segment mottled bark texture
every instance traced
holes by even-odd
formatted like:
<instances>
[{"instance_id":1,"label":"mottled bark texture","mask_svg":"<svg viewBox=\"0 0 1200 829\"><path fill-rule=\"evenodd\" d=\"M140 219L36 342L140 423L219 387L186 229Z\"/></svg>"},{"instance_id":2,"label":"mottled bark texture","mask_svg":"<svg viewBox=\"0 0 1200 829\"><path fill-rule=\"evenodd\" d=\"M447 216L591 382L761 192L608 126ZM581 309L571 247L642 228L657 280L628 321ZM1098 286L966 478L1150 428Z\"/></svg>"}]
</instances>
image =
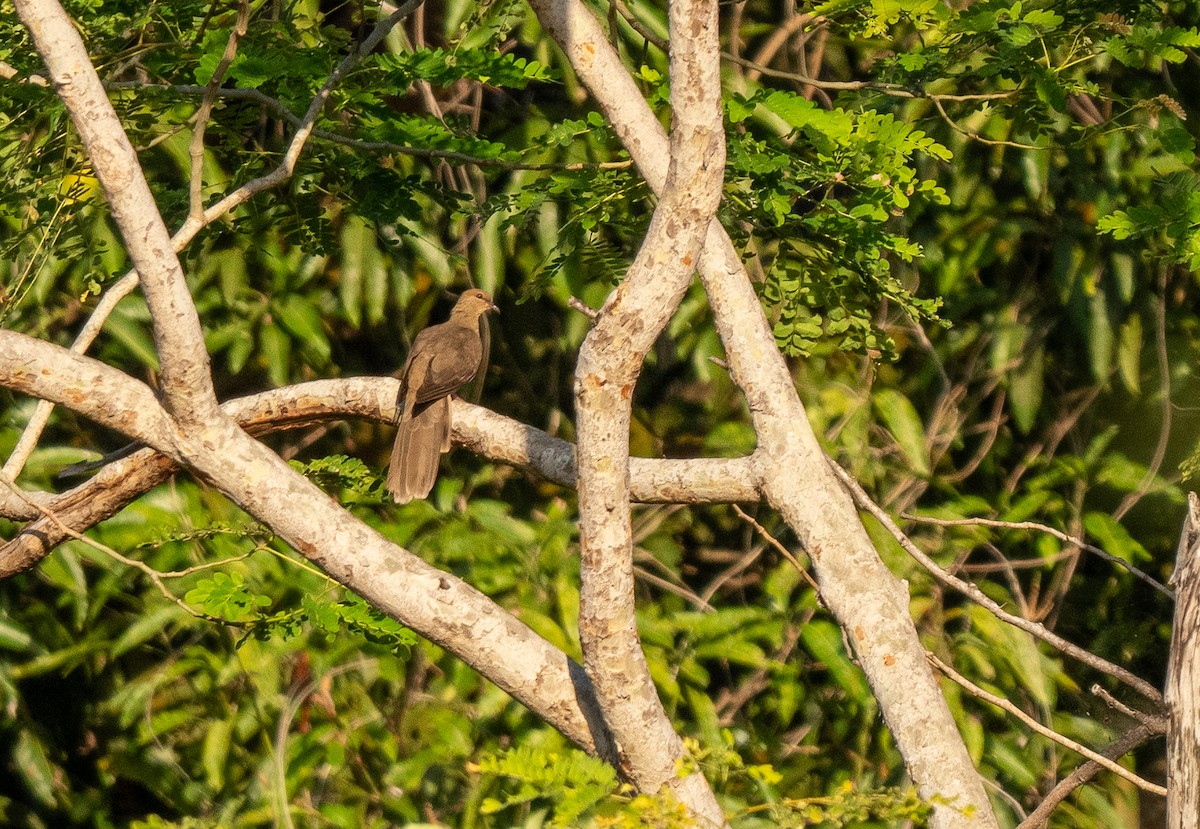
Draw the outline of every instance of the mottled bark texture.
<instances>
[{"instance_id":1,"label":"mottled bark texture","mask_svg":"<svg viewBox=\"0 0 1200 829\"><path fill-rule=\"evenodd\" d=\"M581 560L580 633L585 668L594 683L603 713L620 749L622 771L643 791L670 790L701 825L724 826L724 814L703 776L696 771L681 777L677 770L685 750L657 695L638 637L635 614L629 479L629 434L633 389L648 351L674 312L693 277L705 233L719 203L726 157L721 116L717 0L671 0L668 7L671 38L670 71L672 114L667 176L646 237L624 281L609 297L582 346L575 374Z\"/></svg>"},{"instance_id":2,"label":"mottled bark texture","mask_svg":"<svg viewBox=\"0 0 1200 829\"><path fill-rule=\"evenodd\" d=\"M811 555L823 600L847 633L913 779L922 795L951 801L936 808L930 825L937 829L990 829L997 825L985 790L928 664L908 610L908 592L881 562L848 495L830 472L745 268L722 226L712 222L698 267L726 352L731 375L746 395L759 446L754 455L757 482L772 506L779 510ZM544 26L557 39L654 191L665 195L670 155L666 136L592 13L578 0L529 0Z\"/></svg>"},{"instance_id":3,"label":"mottled bark texture","mask_svg":"<svg viewBox=\"0 0 1200 829\"><path fill-rule=\"evenodd\" d=\"M1167 792L1169 829L1195 829L1200 823L1200 498L1189 492L1188 511L1178 548L1176 567L1170 583L1176 589L1176 603L1165 692L1169 718Z\"/></svg>"}]
</instances>

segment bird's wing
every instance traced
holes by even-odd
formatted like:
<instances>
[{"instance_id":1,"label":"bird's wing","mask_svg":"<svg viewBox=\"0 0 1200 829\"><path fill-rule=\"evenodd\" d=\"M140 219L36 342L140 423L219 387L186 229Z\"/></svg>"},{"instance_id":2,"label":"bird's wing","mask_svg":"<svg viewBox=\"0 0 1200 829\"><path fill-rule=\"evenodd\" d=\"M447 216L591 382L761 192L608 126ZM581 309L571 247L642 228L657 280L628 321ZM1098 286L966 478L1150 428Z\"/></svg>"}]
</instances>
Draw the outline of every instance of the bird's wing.
<instances>
[{"instance_id":1,"label":"bird's wing","mask_svg":"<svg viewBox=\"0 0 1200 829\"><path fill-rule=\"evenodd\" d=\"M482 357L482 349L478 330L459 324L446 323L423 330L416 338L405 369L400 401L405 403L408 395L415 391L414 404L421 404L450 394L471 380L478 371Z\"/></svg>"}]
</instances>

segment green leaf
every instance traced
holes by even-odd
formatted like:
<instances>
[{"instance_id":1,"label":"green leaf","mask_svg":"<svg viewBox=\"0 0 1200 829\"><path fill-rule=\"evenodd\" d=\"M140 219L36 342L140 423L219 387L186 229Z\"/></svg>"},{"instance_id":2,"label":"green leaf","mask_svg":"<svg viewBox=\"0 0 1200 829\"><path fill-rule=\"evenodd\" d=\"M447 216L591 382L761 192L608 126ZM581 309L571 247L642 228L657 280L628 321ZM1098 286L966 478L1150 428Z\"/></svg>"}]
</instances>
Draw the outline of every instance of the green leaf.
<instances>
[{"instance_id":1,"label":"green leaf","mask_svg":"<svg viewBox=\"0 0 1200 829\"><path fill-rule=\"evenodd\" d=\"M1023 18L1023 22L1041 29L1044 31L1057 28L1063 24L1064 18L1060 15L1050 10L1036 9L1027 13Z\"/></svg>"},{"instance_id":2,"label":"green leaf","mask_svg":"<svg viewBox=\"0 0 1200 829\"><path fill-rule=\"evenodd\" d=\"M313 304L297 294L289 294L276 308L281 324L300 342L301 348L313 354L319 365L325 365L329 360L331 349L319 312Z\"/></svg>"},{"instance_id":3,"label":"green leaf","mask_svg":"<svg viewBox=\"0 0 1200 829\"><path fill-rule=\"evenodd\" d=\"M208 786L215 792L221 790L225 783L225 771L230 762L230 753L233 724L232 719L219 719L207 722L207 729L203 741L202 762Z\"/></svg>"},{"instance_id":4,"label":"green leaf","mask_svg":"<svg viewBox=\"0 0 1200 829\"><path fill-rule=\"evenodd\" d=\"M1125 388L1135 395L1140 394L1141 356L1144 337L1140 314L1132 314L1121 327L1117 347L1117 363L1119 375Z\"/></svg>"},{"instance_id":5,"label":"green leaf","mask_svg":"<svg viewBox=\"0 0 1200 829\"><path fill-rule=\"evenodd\" d=\"M282 387L288 384L290 377L291 340L283 330L273 324L267 322L260 331L259 336L260 345L266 364L267 371L272 384L276 387Z\"/></svg>"},{"instance_id":6,"label":"green leaf","mask_svg":"<svg viewBox=\"0 0 1200 829\"><path fill-rule=\"evenodd\" d=\"M1084 518L1084 526L1089 535L1097 541L1097 545L1110 554L1134 565L1151 560L1153 556L1136 540L1130 535L1127 529L1108 514L1099 512L1088 512Z\"/></svg>"},{"instance_id":7,"label":"green leaf","mask_svg":"<svg viewBox=\"0 0 1200 829\"><path fill-rule=\"evenodd\" d=\"M1045 351L1043 346L1038 345L1027 354L1016 369L1010 373L1008 401L1014 417L1015 424L1022 434L1028 434L1033 427L1041 404L1044 385Z\"/></svg>"},{"instance_id":8,"label":"green leaf","mask_svg":"<svg viewBox=\"0 0 1200 829\"><path fill-rule=\"evenodd\" d=\"M22 652L28 650L33 642L32 636L20 625L5 617L0 617L0 648L16 652Z\"/></svg>"},{"instance_id":9,"label":"green leaf","mask_svg":"<svg viewBox=\"0 0 1200 829\"><path fill-rule=\"evenodd\" d=\"M13 770L32 796L43 806L50 807L55 806L56 771L47 754L45 747L29 728L20 729L12 750L12 760Z\"/></svg>"},{"instance_id":10,"label":"green leaf","mask_svg":"<svg viewBox=\"0 0 1200 829\"><path fill-rule=\"evenodd\" d=\"M813 620L804 626L801 635L802 640L809 652L826 667L838 686L845 690L850 698L861 703L870 699L870 692L860 670L847 656L844 650L841 630L835 624L822 620Z\"/></svg>"},{"instance_id":11,"label":"green leaf","mask_svg":"<svg viewBox=\"0 0 1200 829\"><path fill-rule=\"evenodd\" d=\"M183 609L173 604L168 604L140 616L128 627L121 634L111 647L111 656L116 657L142 644L157 635L165 634L168 630L168 625L176 621L193 619Z\"/></svg>"},{"instance_id":12,"label":"green leaf","mask_svg":"<svg viewBox=\"0 0 1200 829\"><path fill-rule=\"evenodd\" d=\"M926 446L924 428L920 417L912 403L901 393L893 389L880 389L872 395L873 405L916 473L922 476L928 476L930 472L929 458Z\"/></svg>"}]
</instances>

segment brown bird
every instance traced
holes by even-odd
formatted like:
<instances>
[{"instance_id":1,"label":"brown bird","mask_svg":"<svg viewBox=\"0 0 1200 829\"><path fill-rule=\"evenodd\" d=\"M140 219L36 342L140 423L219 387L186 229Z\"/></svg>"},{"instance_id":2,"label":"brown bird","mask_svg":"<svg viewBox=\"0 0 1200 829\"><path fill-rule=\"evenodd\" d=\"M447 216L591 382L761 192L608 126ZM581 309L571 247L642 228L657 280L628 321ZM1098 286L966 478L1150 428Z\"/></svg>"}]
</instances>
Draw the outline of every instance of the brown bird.
<instances>
[{"instance_id":1,"label":"brown bird","mask_svg":"<svg viewBox=\"0 0 1200 829\"><path fill-rule=\"evenodd\" d=\"M404 367L397 402L397 433L392 451L387 479L387 487L397 503L407 503L415 498L425 498L435 484L441 454L450 449L449 399L457 390L475 377L482 363L481 316L498 310L489 294L474 288L461 295L452 310L448 321L425 329L415 339Z\"/></svg>"}]
</instances>

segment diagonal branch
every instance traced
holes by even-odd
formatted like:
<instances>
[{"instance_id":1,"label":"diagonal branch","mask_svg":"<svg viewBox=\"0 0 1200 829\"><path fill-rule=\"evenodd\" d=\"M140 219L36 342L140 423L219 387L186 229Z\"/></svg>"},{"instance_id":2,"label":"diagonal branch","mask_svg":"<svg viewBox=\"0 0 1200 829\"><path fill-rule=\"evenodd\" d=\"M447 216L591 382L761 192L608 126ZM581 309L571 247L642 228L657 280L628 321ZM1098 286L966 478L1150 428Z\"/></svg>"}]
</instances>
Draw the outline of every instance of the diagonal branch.
<instances>
[{"instance_id":1,"label":"diagonal branch","mask_svg":"<svg viewBox=\"0 0 1200 829\"><path fill-rule=\"evenodd\" d=\"M744 266L725 231L715 220L710 226L699 269L727 355L731 374L746 395L759 444L755 459L762 489L771 505L779 510L810 552L824 600L854 643L861 663L915 784L925 797L938 795L954 805L936 807L931 824L936 829L959 827L981 829L997 826L988 798L932 672L908 612L908 597L903 585L882 564L850 500L828 467ZM668 148L664 132L595 19L580 0L531 0L531 5L598 102L652 189L661 194L667 179Z\"/></svg>"},{"instance_id":2,"label":"diagonal branch","mask_svg":"<svg viewBox=\"0 0 1200 829\"><path fill-rule=\"evenodd\" d=\"M1143 778L1123 767L1113 759L1091 749L1049 728L1023 711L1009 700L984 690L969 680L930 652L927 657L934 666L946 676L974 696L1002 709L1022 722L1032 730L1054 742L1080 754L1145 791L1165 797L1166 789Z\"/></svg>"},{"instance_id":3,"label":"diagonal branch","mask_svg":"<svg viewBox=\"0 0 1200 829\"><path fill-rule=\"evenodd\" d=\"M378 44L396 24L410 14L419 0L412 0L379 22L360 48L346 56L316 94L302 118L287 113L295 131L282 160L273 170L244 184L208 208L198 213L193 208L188 218L171 238L172 250L178 254L207 226L261 192L278 186L290 178L309 137L314 133L316 121L335 85ZM119 302L131 293L138 285L138 274L135 268L108 289L77 336L71 349L79 353L86 352ZM53 410L53 404L43 400L38 403L19 440L0 472L0 477L14 482L36 446ZM19 502L5 489L0 492L0 509L16 509ZM209 96L212 83L207 87L196 87L197 94Z\"/></svg>"},{"instance_id":4,"label":"diagonal branch","mask_svg":"<svg viewBox=\"0 0 1200 829\"><path fill-rule=\"evenodd\" d=\"M131 147L106 97L77 32L59 4L50 0L17 0L17 5L76 124L138 273L152 314L160 361L165 407L167 427L158 448L225 493L235 503L316 564L380 609L463 659L574 742L612 762L617 754L597 709L592 689L582 668L467 583L428 564L390 541L330 500L328 496L238 427L216 404L198 318L171 243ZM36 348L0 361L2 371L38 373ZM5 337L6 346L26 343ZM365 41L359 48L368 52L373 44Z\"/></svg>"},{"instance_id":5,"label":"diagonal branch","mask_svg":"<svg viewBox=\"0 0 1200 829\"><path fill-rule=\"evenodd\" d=\"M966 596L1001 620L1040 639L1053 647L1103 673L1110 675L1136 690L1159 708L1163 703L1162 694L1149 683L1125 669L1108 661L1065 639L1037 622L1009 613L997 602L987 596L979 587L947 572L915 544L895 523L888 514L872 501L864 489L844 470L829 458L829 466L841 480L859 507L870 514L893 536L906 552L942 584Z\"/></svg>"},{"instance_id":6,"label":"diagonal branch","mask_svg":"<svg viewBox=\"0 0 1200 829\"><path fill-rule=\"evenodd\" d=\"M1037 807L1018 825L1017 829L1044 829L1053 810L1073 792L1101 771L1103 767L1098 762L1088 761L1077 768L1056 784ZM1103 756L1113 760L1124 756L1148 741L1162 735L1165 729L1153 723L1142 722L1120 736L1099 753Z\"/></svg>"},{"instance_id":7,"label":"diagonal branch","mask_svg":"<svg viewBox=\"0 0 1200 829\"><path fill-rule=\"evenodd\" d=\"M577 664L479 591L452 574L440 570L393 543L334 503L330 498L236 426L222 432L207 426L204 434L221 436L211 451L202 454L176 437L171 423L147 386L91 359L14 332L0 331L0 385L71 406L175 456L182 442L187 452L182 461L196 474L220 487L231 499L302 554L385 613L458 656L582 748L615 764L616 752L597 706L591 683ZM375 381L361 392L375 396L378 410L395 403L396 381ZM57 501L50 507L65 525L69 519ZM174 471L169 464L151 466L165 476ZM286 397L273 399L276 405L286 412ZM141 450L143 464L152 450ZM119 463L133 463L136 455ZM119 477L106 471L109 481Z\"/></svg>"},{"instance_id":8,"label":"diagonal branch","mask_svg":"<svg viewBox=\"0 0 1200 829\"><path fill-rule=\"evenodd\" d=\"M200 322L166 228L132 146L93 66L78 30L59 3L15 0L16 9L27 28L71 117L107 197L113 215L140 280L152 317L154 334L161 370L161 390L166 409L186 427L219 413Z\"/></svg>"},{"instance_id":9,"label":"diagonal branch","mask_svg":"<svg viewBox=\"0 0 1200 829\"><path fill-rule=\"evenodd\" d=\"M703 777L697 772L681 778L676 770L685 750L658 698L636 631L629 480L629 438L632 392L646 355L678 305L693 276L706 229L718 206L723 181L725 149L721 113L716 0L672 0L669 5L671 98L673 107L669 174L644 242L623 283L609 298L581 347L575 375L578 444L581 556L580 634L584 663L622 754L622 769L640 790L653 793L665 786L704 824L725 825L724 814Z\"/></svg>"}]
</instances>

